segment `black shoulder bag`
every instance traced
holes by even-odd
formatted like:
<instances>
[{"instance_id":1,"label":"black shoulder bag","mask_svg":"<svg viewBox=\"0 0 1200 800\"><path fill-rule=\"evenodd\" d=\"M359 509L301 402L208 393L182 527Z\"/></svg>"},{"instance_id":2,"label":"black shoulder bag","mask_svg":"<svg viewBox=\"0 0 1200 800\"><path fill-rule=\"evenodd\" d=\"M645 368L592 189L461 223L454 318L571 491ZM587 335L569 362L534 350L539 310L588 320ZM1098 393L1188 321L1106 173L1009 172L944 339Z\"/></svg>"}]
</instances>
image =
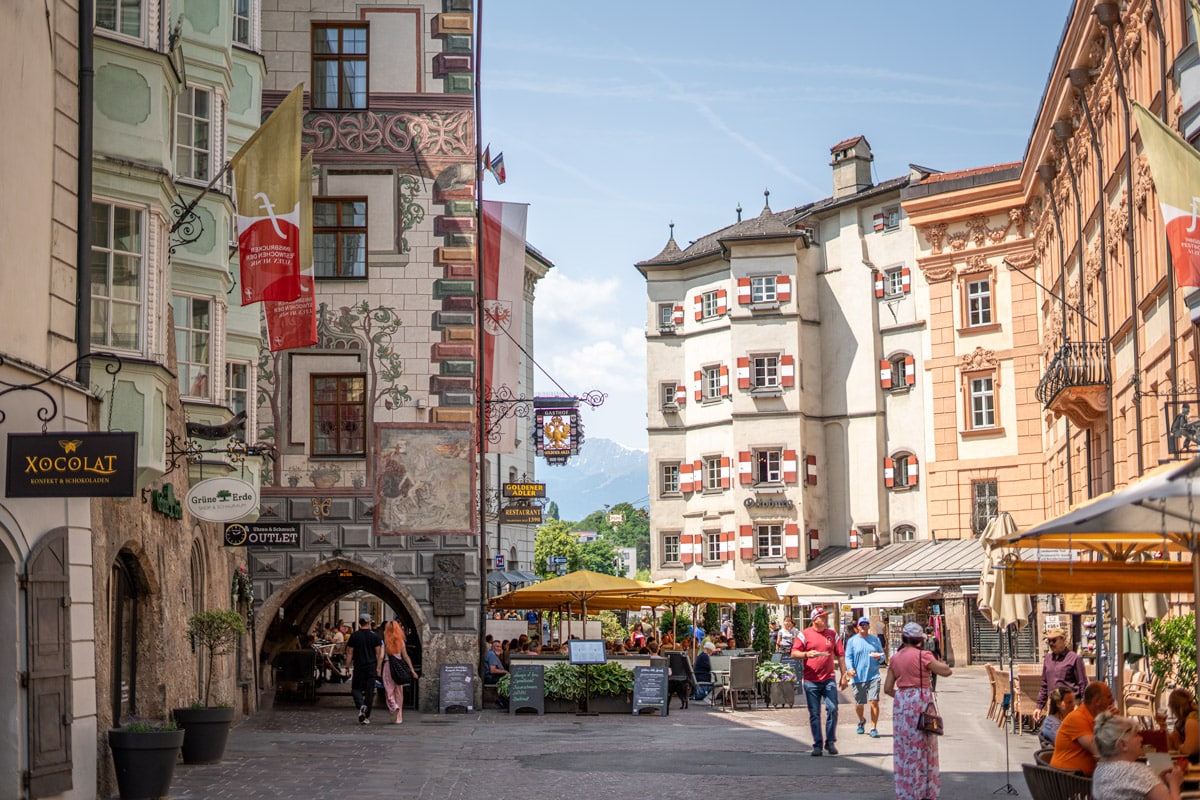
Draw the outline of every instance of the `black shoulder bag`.
<instances>
[{"instance_id":1,"label":"black shoulder bag","mask_svg":"<svg viewBox=\"0 0 1200 800\"><path fill-rule=\"evenodd\" d=\"M393 683L398 686L406 686L410 684L412 680L412 673L407 663L402 658L388 654L387 657Z\"/></svg>"},{"instance_id":2,"label":"black shoulder bag","mask_svg":"<svg viewBox=\"0 0 1200 800\"><path fill-rule=\"evenodd\" d=\"M944 726L943 719L939 714L935 703L931 700L926 706L925 710L918 715L917 729L929 735L944 735ZM920 666L923 680L927 680L926 676L927 670L924 666ZM921 663L921 651L918 651L918 663Z\"/></svg>"}]
</instances>

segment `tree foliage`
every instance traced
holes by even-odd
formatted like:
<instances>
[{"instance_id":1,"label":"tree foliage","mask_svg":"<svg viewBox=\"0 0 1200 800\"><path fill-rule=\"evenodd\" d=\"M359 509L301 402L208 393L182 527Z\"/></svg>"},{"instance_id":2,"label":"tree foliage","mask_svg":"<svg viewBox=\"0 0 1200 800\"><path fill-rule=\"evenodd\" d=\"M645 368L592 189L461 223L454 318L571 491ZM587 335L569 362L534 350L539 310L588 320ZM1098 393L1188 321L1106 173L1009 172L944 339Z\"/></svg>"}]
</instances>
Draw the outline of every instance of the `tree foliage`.
<instances>
[{"instance_id":1,"label":"tree foliage","mask_svg":"<svg viewBox=\"0 0 1200 800\"><path fill-rule=\"evenodd\" d=\"M560 520L559 506L555 501L550 501L547 506L546 511L546 518L550 520Z\"/></svg>"},{"instance_id":2,"label":"tree foliage","mask_svg":"<svg viewBox=\"0 0 1200 800\"><path fill-rule=\"evenodd\" d=\"M732 620L733 626L733 632L736 642L739 647L747 647L750 643L750 616L747 604L743 603L738 603L735 607Z\"/></svg>"},{"instance_id":3,"label":"tree foliage","mask_svg":"<svg viewBox=\"0 0 1200 800\"><path fill-rule=\"evenodd\" d=\"M753 628L754 632L752 646L757 652L769 658L770 645L769 616L766 604L756 604L753 616Z\"/></svg>"},{"instance_id":4,"label":"tree foliage","mask_svg":"<svg viewBox=\"0 0 1200 800\"><path fill-rule=\"evenodd\" d=\"M567 557L566 571L572 571L580 568L581 560L579 545L571 533L572 524L558 520L550 520L541 525L536 533L534 547L534 566L539 576L545 578L554 576L558 572L553 568L548 566L548 559L555 557Z\"/></svg>"},{"instance_id":5,"label":"tree foliage","mask_svg":"<svg viewBox=\"0 0 1200 800\"><path fill-rule=\"evenodd\" d=\"M705 603L701 626L705 629L707 635L714 636L719 632L720 620L720 607L718 603Z\"/></svg>"},{"instance_id":6,"label":"tree foliage","mask_svg":"<svg viewBox=\"0 0 1200 800\"><path fill-rule=\"evenodd\" d=\"M1190 689L1195 686L1197 677L1196 644L1194 626L1195 622L1193 613L1149 621L1147 628L1146 652L1155 688L1159 692L1166 688L1181 687Z\"/></svg>"}]
</instances>

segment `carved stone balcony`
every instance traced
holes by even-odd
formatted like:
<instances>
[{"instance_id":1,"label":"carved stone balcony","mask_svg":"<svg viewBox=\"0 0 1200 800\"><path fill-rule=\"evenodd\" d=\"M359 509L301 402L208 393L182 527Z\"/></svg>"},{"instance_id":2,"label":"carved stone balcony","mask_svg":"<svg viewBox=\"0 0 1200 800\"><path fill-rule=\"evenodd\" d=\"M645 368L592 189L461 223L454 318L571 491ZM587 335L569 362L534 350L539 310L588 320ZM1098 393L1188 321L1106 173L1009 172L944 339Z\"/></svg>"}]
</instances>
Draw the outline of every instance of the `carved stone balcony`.
<instances>
[{"instance_id":1,"label":"carved stone balcony","mask_svg":"<svg viewBox=\"0 0 1200 800\"><path fill-rule=\"evenodd\" d=\"M1089 428L1106 415L1109 405L1110 361L1107 339L1096 342L1067 342L1059 349L1037 387L1036 396L1043 406L1059 416L1067 416L1070 421L1081 428Z\"/></svg>"}]
</instances>

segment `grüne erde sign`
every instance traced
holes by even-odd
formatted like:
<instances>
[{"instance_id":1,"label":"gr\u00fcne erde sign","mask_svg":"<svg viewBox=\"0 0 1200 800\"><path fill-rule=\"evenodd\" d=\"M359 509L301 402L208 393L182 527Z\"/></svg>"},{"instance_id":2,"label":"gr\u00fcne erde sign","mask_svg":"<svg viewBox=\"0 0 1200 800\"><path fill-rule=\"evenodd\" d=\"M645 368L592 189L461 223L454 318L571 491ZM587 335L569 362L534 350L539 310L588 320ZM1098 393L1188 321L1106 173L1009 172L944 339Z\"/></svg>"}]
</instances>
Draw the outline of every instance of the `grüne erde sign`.
<instances>
[{"instance_id":1,"label":"gr\u00fcne erde sign","mask_svg":"<svg viewBox=\"0 0 1200 800\"><path fill-rule=\"evenodd\" d=\"M8 434L7 465L5 493L9 497L132 497L135 493L137 465L137 434L132 432L110 433L66 432L59 434Z\"/></svg>"}]
</instances>

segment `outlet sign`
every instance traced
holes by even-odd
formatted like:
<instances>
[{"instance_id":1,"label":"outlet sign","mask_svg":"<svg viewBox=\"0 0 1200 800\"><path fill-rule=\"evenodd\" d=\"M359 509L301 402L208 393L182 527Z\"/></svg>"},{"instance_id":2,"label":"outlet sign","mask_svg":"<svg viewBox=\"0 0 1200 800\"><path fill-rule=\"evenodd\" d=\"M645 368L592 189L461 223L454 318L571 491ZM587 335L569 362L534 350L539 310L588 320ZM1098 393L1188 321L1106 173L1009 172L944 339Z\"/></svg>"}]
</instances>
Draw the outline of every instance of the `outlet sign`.
<instances>
[{"instance_id":1,"label":"outlet sign","mask_svg":"<svg viewBox=\"0 0 1200 800\"><path fill-rule=\"evenodd\" d=\"M222 477L202 481L191 487L186 497L185 506L192 515L203 520L215 522L231 522L244 517L257 507L259 503L258 491L254 485L236 478Z\"/></svg>"}]
</instances>

